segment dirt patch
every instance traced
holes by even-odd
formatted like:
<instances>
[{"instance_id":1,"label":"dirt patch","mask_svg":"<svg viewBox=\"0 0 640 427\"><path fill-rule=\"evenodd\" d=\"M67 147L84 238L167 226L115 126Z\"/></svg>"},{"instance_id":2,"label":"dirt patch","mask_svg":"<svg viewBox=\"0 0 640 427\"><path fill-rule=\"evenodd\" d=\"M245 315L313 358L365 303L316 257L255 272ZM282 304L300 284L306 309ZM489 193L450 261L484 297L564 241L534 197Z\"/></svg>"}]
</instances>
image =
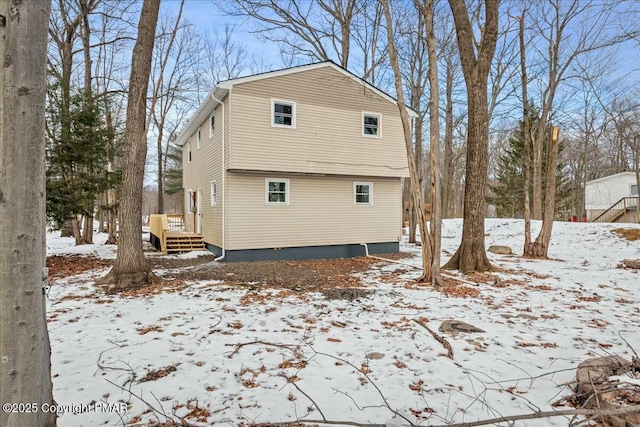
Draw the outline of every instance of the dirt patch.
<instances>
[{"instance_id":1,"label":"dirt patch","mask_svg":"<svg viewBox=\"0 0 640 427\"><path fill-rule=\"evenodd\" d=\"M79 274L89 271L101 269L109 267L113 264L113 260L108 260L100 259L90 255L64 255L62 256L51 256L46 258L46 265L49 269L48 276L51 279L61 278Z\"/></svg>"},{"instance_id":2,"label":"dirt patch","mask_svg":"<svg viewBox=\"0 0 640 427\"><path fill-rule=\"evenodd\" d=\"M624 239L631 241L635 241L640 240L640 228L620 228L612 230L613 233Z\"/></svg>"},{"instance_id":3,"label":"dirt patch","mask_svg":"<svg viewBox=\"0 0 640 427\"><path fill-rule=\"evenodd\" d=\"M250 284L256 288L269 288L286 289L298 292L320 292L324 290L328 291L327 298L337 298L340 292L344 298L351 299L358 298L365 295L365 291L360 289L363 285L357 273L363 273L369 270L373 264L380 263L380 260L363 257L331 260L270 261L220 263L211 263L211 259L207 257L184 260L166 259L158 257L150 260L153 264L153 269L170 269L164 273L162 277L187 281L218 280L230 285L243 285ZM398 259L410 256L409 254L397 253L382 255L387 258ZM337 288L345 289L343 291L333 290Z\"/></svg>"}]
</instances>

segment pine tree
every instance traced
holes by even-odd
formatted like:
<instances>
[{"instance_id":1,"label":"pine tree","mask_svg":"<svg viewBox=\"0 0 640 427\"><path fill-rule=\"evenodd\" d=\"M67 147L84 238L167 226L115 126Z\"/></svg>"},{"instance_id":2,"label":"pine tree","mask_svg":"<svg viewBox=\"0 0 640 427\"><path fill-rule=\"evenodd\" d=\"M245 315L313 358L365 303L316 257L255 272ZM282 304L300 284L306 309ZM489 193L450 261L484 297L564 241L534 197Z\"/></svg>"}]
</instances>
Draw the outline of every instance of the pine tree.
<instances>
[{"instance_id":1,"label":"pine tree","mask_svg":"<svg viewBox=\"0 0 640 427\"><path fill-rule=\"evenodd\" d=\"M487 202L496 206L496 213L498 217L522 218L524 209L523 175L524 155L524 123L521 119L508 142L508 146L499 159L495 183L489 185L491 195L487 197ZM568 189L567 185L568 179L564 164L559 160L556 171L556 212L562 211L568 195ZM531 105L529 109L530 113L530 129L535 130L539 120L538 116L539 112L535 106ZM565 146L559 141L559 157ZM527 138L531 148L532 138ZM547 165L543 164L543 175ZM546 145L543 159L546 159ZM532 193L530 193L530 199L533 205Z\"/></svg>"},{"instance_id":2,"label":"pine tree","mask_svg":"<svg viewBox=\"0 0 640 427\"><path fill-rule=\"evenodd\" d=\"M92 216L96 200L99 194L116 185L118 174L107 174L106 167L108 157L107 130L103 121L104 114L96 104L86 102L83 95L77 94L72 97L69 115L66 119L62 117L56 101L50 97L48 116L48 132L46 156L47 166L47 219L52 228L59 228L63 223L80 215ZM62 137L58 123L64 119L70 122L70 131L67 137Z\"/></svg>"}]
</instances>

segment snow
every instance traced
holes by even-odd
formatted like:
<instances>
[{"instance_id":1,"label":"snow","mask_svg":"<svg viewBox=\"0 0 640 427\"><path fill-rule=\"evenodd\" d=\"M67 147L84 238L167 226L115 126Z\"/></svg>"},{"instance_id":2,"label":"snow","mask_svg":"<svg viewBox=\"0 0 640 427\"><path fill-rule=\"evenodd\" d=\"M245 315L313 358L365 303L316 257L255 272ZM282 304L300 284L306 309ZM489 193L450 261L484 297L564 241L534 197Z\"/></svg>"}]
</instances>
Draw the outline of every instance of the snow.
<instances>
[{"instance_id":1,"label":"snow","mask_svg":"<svg viewBox=\"0 0 640 427\"><path fill-rule=\"evenodd\" d=\"M61 405L127 402L127 412L110 412L103 407L78 413L66 412L58 419L58 426L119 425L132 422L166 421L162 414L177 419L191 413L189 421L195 425L273 423L304 418L407 425L392 409L412 422L424 425L468 421L554 409L550 405L569 393L577 364L588 357L618 354L630 359L633 354L622 338L638 351L640 344L639 272L616 267L621 260L640 257L640 243L623 240L610 231L622 225L556 222L548 261L487 253L491 261L505 272L495 273L496 282L472 287L480 292L477 298L451 297L411 282L419 272L399 263L381 262L361 276L373 294L355 301L327 300L321 294L235 288L209 281L191 283L187 289L133 297L102 295L91 284L106 269L56 280L50 291L48 308L55 401ZM522 220L486 220L486 246L501 244L520 252L523 243ZM436 330L442 321L453 318L470 323L487 332L444 337L452 344L454 360L447 358L445 349L417 320ZM46 244L50 255L78 253L113 259L115 248L102 245L103 235L96 235L96 245L77 247L53 233ZM443 263L460 244L462 220L443 221ZM517 426L567 426L567 417L515 422ZM403 242L401 249L414 255L404 262L420 266L419 248ZM150 372L164 369L168 375L149 381L139 381ZM196 407L206 409L203 418L195 419ZM383 353L383 359L373 359L371 352ZM534 237L541 224L533 222ZM156 414L148 412L148 404L155 408Z\"/></svg>"}]
</instances>

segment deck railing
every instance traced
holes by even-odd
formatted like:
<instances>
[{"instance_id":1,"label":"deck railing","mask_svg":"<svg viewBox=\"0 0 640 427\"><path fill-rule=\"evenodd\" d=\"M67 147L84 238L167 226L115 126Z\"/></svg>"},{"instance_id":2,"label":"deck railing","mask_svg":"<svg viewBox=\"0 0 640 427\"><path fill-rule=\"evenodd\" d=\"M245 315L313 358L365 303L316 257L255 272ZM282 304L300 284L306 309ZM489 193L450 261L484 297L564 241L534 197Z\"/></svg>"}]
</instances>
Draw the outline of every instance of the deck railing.
<instances>
[{"instance_id":1,"label":"deck railing","mask_svg":"<svg viewBox=\"0 0 640 427\"><path fill-rule=\"evenodd\" d=\"M591 222L598 222L603 223L610 222L614 222L622 216L624 216L624 222L628 222L628 220L631 215L635 215L636 219L632 222L638 221L637 215L639 215L638 210L638 205L639 196L633 197L624 197L594 218Z\"/></svg>"},{"instance_id":2,"label":"deck railing","mask_svg":"<svg viewBox=\"0 0 640 427\"><path fill-rule=\"evenodd\" d=\"M179 231L184 230L185 223L184 222L184 215L178 214L152 214L149 219L150 241L156 248L167 254L167 231Z\"/></svg>"}]
</instances>

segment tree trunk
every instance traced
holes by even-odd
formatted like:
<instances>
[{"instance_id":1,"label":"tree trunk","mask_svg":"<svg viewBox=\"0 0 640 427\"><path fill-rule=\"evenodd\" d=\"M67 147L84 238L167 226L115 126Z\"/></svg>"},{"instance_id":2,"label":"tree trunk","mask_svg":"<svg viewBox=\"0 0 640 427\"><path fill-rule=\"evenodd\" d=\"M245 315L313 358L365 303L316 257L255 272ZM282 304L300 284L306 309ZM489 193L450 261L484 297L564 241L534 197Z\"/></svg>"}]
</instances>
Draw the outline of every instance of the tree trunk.
<instances>
[{"instance_id":1,"label":"tree trunk","mask_svg":"<svg viewBox=\"0 0 640 427\"><path fill-rule=\"evenodd\" d=\"M531 142L529 112L529 105L527 89L527 85L528 81L527 76L525 43L524 36L526 8L522 13L522 17L517 18L519 22L519 41L520 57L523 116L524 159L523 166L524 218L525 234L523 251L523 255L527 256L531 255L531 230L530 191L531 150Z\"/></svg>"},{"instance_id":2,"label":"tree trunk","mask_svg":"<svg viewBox=\"0 0 640 427\"><path fill-rule=\"evenodd\" d=\"M419 180L417 161L414 151L412 141L412 133L407 108L404 103L404 98L402 84L402 80L397 53L393 36L392 21L389 7L388 0L380 0L383 6L387 27L387 31L389 55L390 60L394 74L395 85L397 96L397 103L403 128L403 132L407 153L413 203L418 220L418 225L421 237L422 249L423 273L418 280L432 282L431 257L432 259L430 234L426 225L424 204L422 190Z\"/></svg>"},{"instance_id":3,"label":"tree trunk","mask_svg":"<svg viewBox=\"0 0 640 427\"><path fill-rule=\"evenodd\" d=\"M125 138L122 168L122 192L119 210L119 242L117 256L113 267L107 276L99 283L107 286L108 290L112 291L143 286L149 283L153 278L149 265L144 255L142 245L142 203L144 167L147 152L146 133L146 97L150 74L155 32L160 4L160 0L144 0L139 21L137 40L133 50L125 132Z\"/></svg>"},{"instance_id":4,"label":"tree trunk","mask_svg":"<svg viewBox=\"0 0 640 427\"><path fill-rule=\"evenodd\" d=\"M75 241L75 245L81 245L83 244L82 235L81 224L81 220L79 220L77 216L71 220L73 232L73 234Z\"/></svg>"},{"instance_id":5,"label":"tree trunk","mask_svg":"<svg viewBox=\"0 0 640 427\"><path fill-rule=\"evenodd\" d=\"M439 158L440 154L439 97L439 92L436 45L434 30L434 7L433 0L425 0L423 11L425 18L427 37L426 41L428 54L428 79L430 87L429 112L430 126L430 163L431 207L430 232L431 240L431 285L436 286L444 285L440 271L441 237L442 210L440 192L440 175Z\"/></svg>"},{"instance_id":6,"label":"tree trunk","mask_svg":"<svg viewBox=\"0 0 640 427\"><path fill-rule=\"evenodd\" d=\"M453 89L453 66L450 60L447 60L446 79L446 90L445 125L444 148L444 157L443 161L444 165L443 178L444 178L443 187L443 218L454 218L454 213L453 201L455 193L453 186L453 177L454 173L453 166L453 99L452 95Z\"/></svg>"},{"instance_id":7,"label":"tree trunk","mask_svg":"<svg viewBox=\"0 0 640 427\"><path fill-rule=\"evenodd\" d=\"M0 15L7 18L5 24L0 27L0 54L3 64L0 74L0 191L0 352L2 359L0 366L0 403L34 404L37 410L16 412L0 411L0 426L49 427L57 425L55 413L38 410L44 404L53 404L50 358L50 346L46 321L46 303L44 294L46 249L45 242L45 115L47 33L51 0L33 0L18 2L0 0Z\"/></svg>"},{"instance_id":8,"label":"tree trunk","mask_svg":"<svg viewBox=\"0 0 640 427\"><path fill-rule=\"evenodd\" d=\"M551 137L547 159L546 173L545 198L542 227L535 241L532 246L531 253L532 257L544 258L548 258L548 249L550 241L555 212L556 176L556 172L558 153L558 128L553 127L551 131Z\"/></svg>"},{"instance_id":9,"label":"tree trunk","mask_svg":"<svg viewBox=\"0 0 640 427\"><path fill-rule=\"evenodd\" d=\"M485 0L485 19L482 31L482 39L476 59L473 37L473 32L464 0L448 0L454 17L462 68L467 89L468 109L468 121L466 175L465 180L463 233L460 247L443 268L448 269L457 269L464 273L471 271L484 271L493 269L486 255L484 240L485 195L488 169L488 131L490 118L488 110L487 83L490 69L495 50L498 30L498 0Z\"/></svg>"},{"instance_id":10,"label":"tree trunk","mask_svg":"<svg viewBox=\"0 0 640 427\"><path fill-rule=\"evenodd\" d=\"M93 228L94 216L92 215L86 215L84 216L83 239L83 243L86 244L93 244Z\"/></svg>"},{"instance_id":11,"label":"tree trunk","mask_svg":"<svg viewBox=\"0 0 640 427\"><path fill-rule=\"evenodd\" d=\"M163 138L163 128L159 126L158 130L157 147L158 160L157 165L158 169L157 176L158 183L157 206L157 214L164 214L164 177L163 170L164 148L162 144Z\"/></svg>"}]
</instances>

